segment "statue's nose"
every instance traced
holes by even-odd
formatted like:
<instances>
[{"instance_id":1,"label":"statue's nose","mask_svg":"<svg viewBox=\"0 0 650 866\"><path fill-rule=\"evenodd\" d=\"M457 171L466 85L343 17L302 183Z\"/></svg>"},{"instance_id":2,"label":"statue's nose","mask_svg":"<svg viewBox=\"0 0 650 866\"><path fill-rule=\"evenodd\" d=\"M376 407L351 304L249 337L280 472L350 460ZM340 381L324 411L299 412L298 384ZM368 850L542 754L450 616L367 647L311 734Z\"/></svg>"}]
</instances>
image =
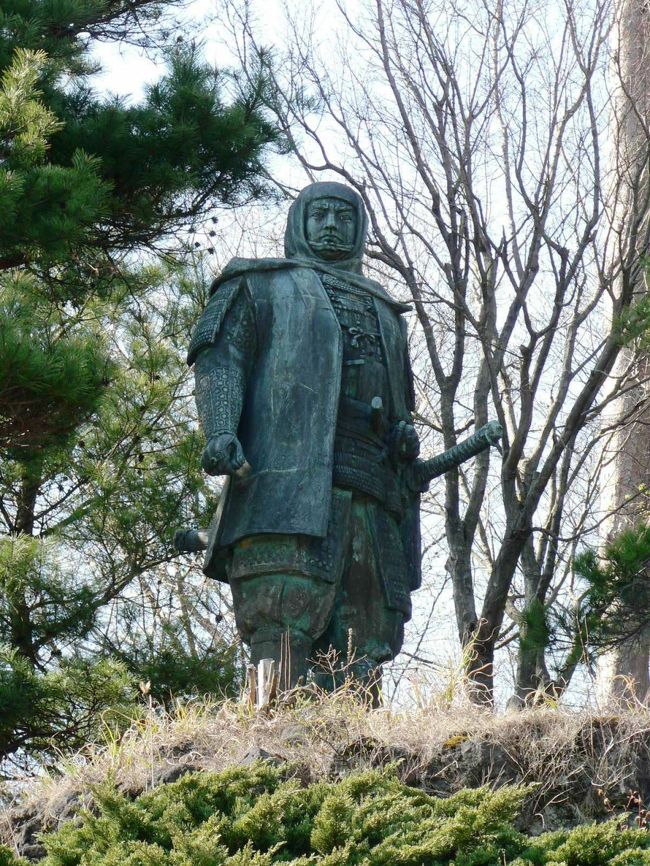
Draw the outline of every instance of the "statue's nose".
<instances>
[{"instance_id":1,"label":"statue's nose","mask_svg":"<svg viewBox=\"0 0 650 866\"><path fill-rule=\"evenodd\" d=\"M332 210L328 210L326 214L325 223L325 228L336 228L337 225L336 220L336 215Z\"/></svg>"}]
</instances>

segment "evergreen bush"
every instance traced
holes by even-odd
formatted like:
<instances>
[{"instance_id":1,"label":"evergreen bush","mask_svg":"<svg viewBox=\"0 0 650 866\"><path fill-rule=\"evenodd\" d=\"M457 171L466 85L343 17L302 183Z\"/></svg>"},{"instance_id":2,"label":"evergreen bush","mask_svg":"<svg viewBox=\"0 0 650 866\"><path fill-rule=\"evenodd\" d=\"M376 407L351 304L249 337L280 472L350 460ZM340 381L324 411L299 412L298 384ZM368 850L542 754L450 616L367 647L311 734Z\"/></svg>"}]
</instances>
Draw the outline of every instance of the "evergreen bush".
<instances>
[{"instance_id":1,"label":"evergreen bush","mask_svg":"<svg viewBox=\"0 0 650 866\"><path fill-rule=\"evenodd\" d=\"M305 866L500 866L650 866L650 834L644 829L626 829L617 821L531 837L519 831L514 824L528 787L466 790L442 800L402 784L391 772L369 771L352 775L337 783L320 782L304 786L279 769L263 764L216 773L190 773L174 783L156 788L133 799L107 786L96 792L96 808L44 838L46 854L40 866L226 866L270 866L277 863ZM0 866L24 866L24 862L0 848Z\"/></svg>"}]
</instances>

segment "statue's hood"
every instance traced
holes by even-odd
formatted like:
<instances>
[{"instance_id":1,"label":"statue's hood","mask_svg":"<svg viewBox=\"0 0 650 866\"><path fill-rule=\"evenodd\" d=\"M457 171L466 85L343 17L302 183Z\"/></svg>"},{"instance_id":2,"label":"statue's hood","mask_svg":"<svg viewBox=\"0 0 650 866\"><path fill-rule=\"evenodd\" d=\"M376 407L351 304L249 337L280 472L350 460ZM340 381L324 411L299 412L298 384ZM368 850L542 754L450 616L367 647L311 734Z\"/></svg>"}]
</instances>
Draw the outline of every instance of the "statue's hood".
<instances>
[{"instance_id":1,"label":"statue's hood","mask_svg":"<svg viewBox=\"0 0 650 866\"><path fill-rule=\"evenodd\" d=\"M367 231L367 216L363 201L357 192L351 188L336 182L319 182L311 184L303 189L290 207L285 234L285 255L287 259L313 259L318 262L323 261L315 257L306 237L307 208L315 200L325 198L334 198L339 199L352 206L356 213L356 232L351 252L348 257L326 262L329 267L362 275L362 261Z\"/></svg>"},{"instance_id":2,"label":"statue's hood","mask_svg":"<svg viewBox=\"0 0 650 866\"><path fill-rule=\"evenodd\" d=\"M255 271L266 271L300 267L307 268L339 277L385 301L399 312L405 312L413 308L409 305L394 300L379 283L364 276L362 272L362 263L367 227L367 217L363 201L356 191L342 184L334 182L317 182L304 188L290 207L285 234L285 258L246 259L234 258L228 262L222 273L215 279L211 287L211 295L224 281ZM325 261L316 257L306 239L306 211L310 202L325 197L338 198L353 206L357 215L356 232L350 256L336 261Z\"/></svg>"}]
</instances>

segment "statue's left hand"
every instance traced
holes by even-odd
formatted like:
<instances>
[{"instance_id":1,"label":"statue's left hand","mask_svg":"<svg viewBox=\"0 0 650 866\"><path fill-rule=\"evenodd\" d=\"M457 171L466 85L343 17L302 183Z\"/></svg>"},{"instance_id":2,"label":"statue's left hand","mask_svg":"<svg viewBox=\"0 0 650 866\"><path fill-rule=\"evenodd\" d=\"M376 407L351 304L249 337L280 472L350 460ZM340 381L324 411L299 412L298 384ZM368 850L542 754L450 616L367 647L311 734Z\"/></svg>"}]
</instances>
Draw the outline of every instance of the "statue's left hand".
<instances>
[{"instance_id":1,"label":"statue's left hand","mask_svg":"<svg viewBox=\"0 0 650 866\"><path fill-rule=\"evenodd\" d=\"M419 454L420 450L420 444L418 435L414 426L404 421L400 421L394 425L390 431L388 444L390 457L395 462L409 462L415 460Z\"/></svg>"}]
</instances>

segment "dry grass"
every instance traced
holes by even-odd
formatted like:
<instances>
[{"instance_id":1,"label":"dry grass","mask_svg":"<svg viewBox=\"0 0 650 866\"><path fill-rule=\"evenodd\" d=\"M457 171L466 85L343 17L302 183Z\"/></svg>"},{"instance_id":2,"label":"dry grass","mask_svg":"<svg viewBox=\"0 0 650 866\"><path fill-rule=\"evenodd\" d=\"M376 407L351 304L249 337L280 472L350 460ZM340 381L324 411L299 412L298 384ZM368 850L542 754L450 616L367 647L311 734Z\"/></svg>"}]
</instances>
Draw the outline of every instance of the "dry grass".
<instances>
[{"instance_id":1,"label":"dry grass","mask_svg":"<svg viewBox=\"0 0 650 866\"><path fill-rule=\"evenodd\" d=\"M464 701L434 701L408 712L388 707L368 710L351 692L341 692L312 699L294 696L267 713L256 713L244 703L180 702L170 715L154 709L117 739L108 728L104 741L60 762L52 772L25 785L19 806L0 819L0 841L23 848L21 823L37 821L38 827L55 827L92 799L92 788L109 781L134 794L171 780L189 769L217 771L266 755L294 766L294 771L307 780L335 777L354 769L393 763L403 780L442 795L465 787L483 784L536 783L527 818L537 817L538 828L604 814L610 808L623 808L632 791L640 792L642 801L650 795L650 757L650 715L645 707L627 708L606 716L547 708L497 715Z\"/></svg>"}]
</instances>

